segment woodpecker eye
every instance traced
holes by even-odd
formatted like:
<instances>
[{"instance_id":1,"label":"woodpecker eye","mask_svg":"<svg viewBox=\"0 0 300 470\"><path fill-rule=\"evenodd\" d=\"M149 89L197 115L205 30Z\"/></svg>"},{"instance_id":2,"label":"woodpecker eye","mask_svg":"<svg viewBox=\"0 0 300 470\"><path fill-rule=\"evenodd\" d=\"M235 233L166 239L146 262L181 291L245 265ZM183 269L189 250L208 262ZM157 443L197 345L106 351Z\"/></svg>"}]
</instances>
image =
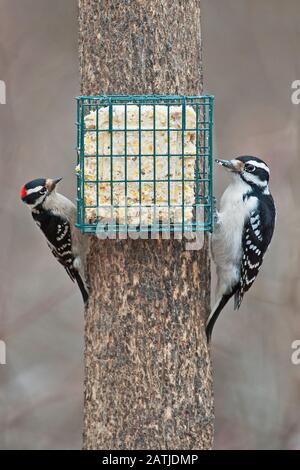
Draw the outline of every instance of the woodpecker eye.
<instances>
[{"instance_id":1,"label":"woodpecker eye","mask_svg":"<svg viewBox=\"0 0 300 470\"><path fill-rule=\"evenodd\" d=\"M40 194L44 194L46 192L46 188L44 187L40 190Z\"/></svg>"},{"instance_id":2,"label":"woodpecker eye","mask_svg":"<svg viewBox=\"0 0 300 470\"><path fill-rule=\"evenodd\" d=\"M255 166L250 164L246 164L245 166L245 170L248 172L254 172L256 168L255 167Z\"/></svg>"}]
</instances>

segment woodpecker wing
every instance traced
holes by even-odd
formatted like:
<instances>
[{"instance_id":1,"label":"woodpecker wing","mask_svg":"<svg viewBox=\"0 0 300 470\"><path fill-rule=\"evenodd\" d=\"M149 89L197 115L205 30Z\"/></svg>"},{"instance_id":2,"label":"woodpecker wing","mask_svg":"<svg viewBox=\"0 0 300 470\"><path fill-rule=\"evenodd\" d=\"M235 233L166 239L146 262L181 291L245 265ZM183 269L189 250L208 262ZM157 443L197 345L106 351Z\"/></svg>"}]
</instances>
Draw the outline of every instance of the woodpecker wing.
<instances>
[{"instance_id":1,"label":"woodpecker wing","mask_svg":"<svg viewBox=\"0 0 300 470\"><path fill-rule=\"evenodd\" d=\"M75 281L75 274L73 264L74 259L72 251L72 245L71 230L69 222L61 220L57 227L57 233L55 243L55 245L48 241L48 245L56 259L63 265L66 271L73 282Z\"/></svg>"},{"instance_id":2,"label":"woodpecker wing","mask_svg":"<svg viewBox=\"0 0 300 470\"><path fill-rule=\"evenodd\" d=\"M56 242L55 246L50 242L48 240L48 245L56 259L62 264L72 281L77 283L82 295L85 304L88 300L89 295L86 286L79 273L74 267L73 263L74 261L74 256L72 250L72 242L71 229L70 225L68 221L63 221L61 218L57 227L57 231Z\"/></svg>"},{"instance_id":3,"label":"woodpecker wing","mask_svg":"<svg viewBox=\"0 0 300 470\"><path fill-rule=\"evenodd\" d=\"M64 247L70 244L66 242L62 247L53 247L48 241L48 245L52 253L58 261L61 265L62 264L69 276L74 283L75 279L75 275L73 265L73 255L71 249L71 247L67 248Z\"/></svg>"},{"instance_id":4,"label":"woodpecker wing","mask_svg":"<svg viewBox=\"0 0 300 470\"><path fill-rule=\"evenodd\" d=\"M40 212L33 213L34 220L43 232L47 239L47 243L54 256L65 269L72 281L74 282L76 277L73 265L74 257L72 251L72 245L71 228L68 221L59 216L46 211Z\"/></svg>"},{"instance_id":5,"label":"woodpecker wing","mask_svg":"<svg viewBox=\"0 0 300 470\"><path fill-rule=\"evenodd\" d=\"M239 308L243 299L244 294L249 290L256 278L262 264L264 255L271 241L274 229L275 215L275 206L272 198L269 194L267 199L266 198L259 203L256 209L252 211L248 220L246 221L242 237L242 242L243 252L241 262L241 272L239 284L235 296L235 309Z\"/></svg>"},{"instance_id":6,"label":"woodpecker wing","mask_svg":"<svg viewBox=\"0 0 300 470\"><path fill-rule=\"evenodd\" d=\"M257 211L251 213L251 216L245 226L242 239L243 252L241 262L241 272L239 285L235 295L235 309L239 308L243 299L244 294L248 291L256 278L263 260L263 255L261 243L261 236L259 227L260 225L260 215Z\"/></svg>"}]
</instances>

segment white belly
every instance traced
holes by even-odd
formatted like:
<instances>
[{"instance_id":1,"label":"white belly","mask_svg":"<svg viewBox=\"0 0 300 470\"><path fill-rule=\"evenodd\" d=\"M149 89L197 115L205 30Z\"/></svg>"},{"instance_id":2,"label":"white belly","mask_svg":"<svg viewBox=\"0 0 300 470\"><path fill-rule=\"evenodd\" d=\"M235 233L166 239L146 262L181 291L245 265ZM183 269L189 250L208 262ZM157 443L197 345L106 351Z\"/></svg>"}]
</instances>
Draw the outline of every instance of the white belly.
<instances>
[{"instance_id":1,"label":"white belly","mask_svg":"<svg viewBox=\"0 0 300 470\"><path fill-rule=\"evenodd\" d=\"M257 197L250 197L243 200L243 195L251 188L241 180L236 180L225 191L221 199L217 222L212 237L212 250L213 258L217 266L218 282L218 294L221 295L228 292L229 288L236 284L240 275L240 265L242 252L241 248L241 244L245 221L249 216L252 210L256 208L257 204Z\"/></svg>"}]
</instances>

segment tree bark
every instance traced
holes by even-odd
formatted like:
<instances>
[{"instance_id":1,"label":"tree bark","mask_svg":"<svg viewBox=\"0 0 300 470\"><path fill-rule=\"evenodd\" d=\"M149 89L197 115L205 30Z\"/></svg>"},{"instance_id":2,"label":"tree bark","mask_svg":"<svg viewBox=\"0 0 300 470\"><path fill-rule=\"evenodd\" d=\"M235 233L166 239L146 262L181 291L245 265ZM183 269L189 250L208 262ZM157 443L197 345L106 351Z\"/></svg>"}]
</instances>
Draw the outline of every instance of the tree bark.
<instances>
[{"instance_id":1,"label":"tree bark","mask_svg":"<svg viewBox=\"0 0 300 470\"><path fill-rule=\"evenodd\" d=\"M84 408L84 449L211 449L213 439L213 400L211 366L205 335L205 323L210 307L210 264L208 238L205 234L202 250L186 252L184 242L179 240L100 240L93 236L88 262L91 293L89 305L85 313L85 385ZM201 33L200 24L200 0L79 0L79 50L82 94L200 94L202 89Z\"/></svg>"}]
</instances>

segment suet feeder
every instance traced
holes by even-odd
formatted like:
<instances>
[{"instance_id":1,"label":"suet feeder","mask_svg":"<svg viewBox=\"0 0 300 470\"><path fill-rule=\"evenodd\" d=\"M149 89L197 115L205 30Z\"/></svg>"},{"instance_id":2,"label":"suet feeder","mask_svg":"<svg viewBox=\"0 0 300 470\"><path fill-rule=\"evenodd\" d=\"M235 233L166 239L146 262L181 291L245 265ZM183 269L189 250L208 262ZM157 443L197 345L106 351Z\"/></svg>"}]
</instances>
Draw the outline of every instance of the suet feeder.
<instances>
[{"instance_id":1,"label":"suet feeder","mask_svg":"<svg viewBox=\"0 0 300 470\"><path fill-rule=\"evenodd\" d=\"M95 233L118 234L132 232L184 232L211 231L213 223L212 151L213 96L113 95L111 96L79 96L77 100L77 225L83 233Z\"/></svg>"}]
</instances>

